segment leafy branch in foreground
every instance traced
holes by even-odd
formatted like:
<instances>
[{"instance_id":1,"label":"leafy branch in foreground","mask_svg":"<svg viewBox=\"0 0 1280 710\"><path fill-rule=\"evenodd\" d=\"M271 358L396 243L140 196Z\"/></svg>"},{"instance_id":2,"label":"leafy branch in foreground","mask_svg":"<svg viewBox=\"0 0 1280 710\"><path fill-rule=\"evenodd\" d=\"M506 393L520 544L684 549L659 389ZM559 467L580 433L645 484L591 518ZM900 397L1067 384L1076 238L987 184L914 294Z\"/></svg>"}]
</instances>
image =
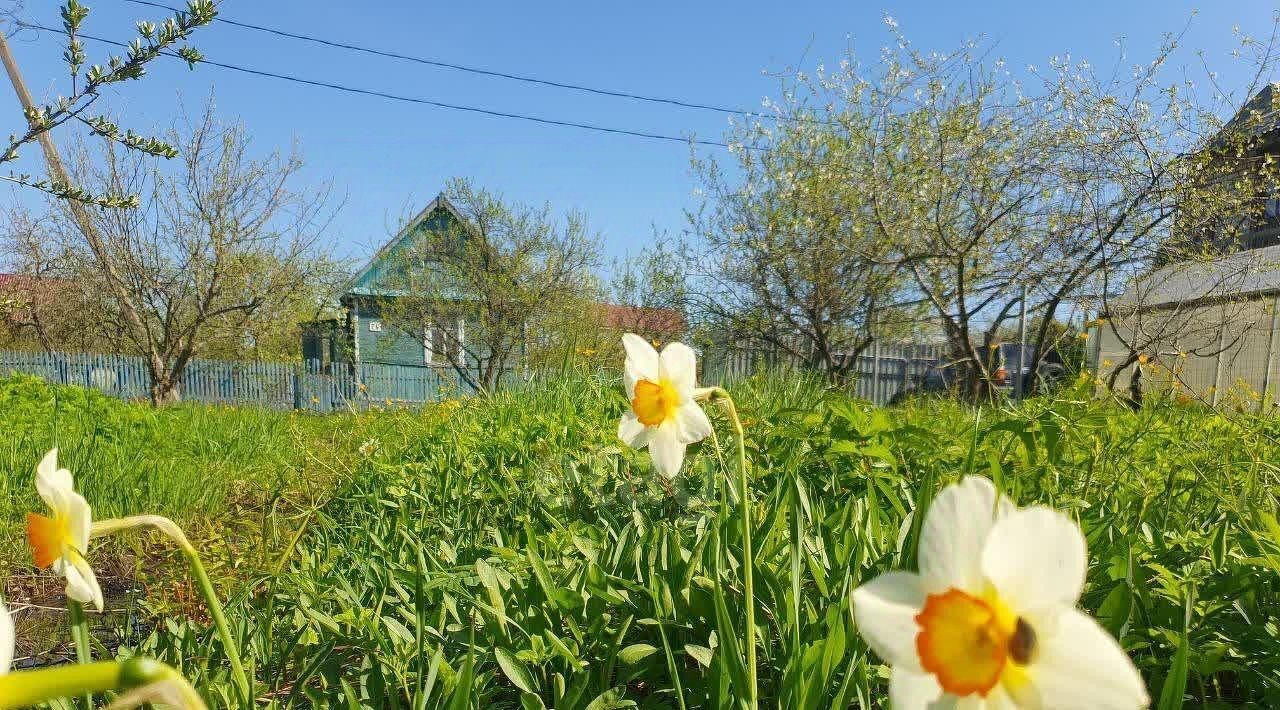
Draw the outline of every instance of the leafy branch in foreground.
<instances>
[{"instance_id":1,"label":"leafy branch in foreground","mask_svg":"<svg viewBox=\"0 0 1280 710\"><path fill-rule=\"evenodd\" d=\"M195 29L211 22L218 15L214 0L188 0L186 11L179 11L159 23L141 21L135 26L139 35L127 45L124 55L111 54L104 63L86 66L87 58L78 32L91 10L76 0L68 0L61 8L63 30L67 36L66 48L63 53L71 79L71 94L44 105L34 105L21 83L17 66L2 36L0 42L5 67L23 100L27 129L22 134L10 134L8 145L0 153L0 164L16 160L22 147L39 139L53 129L74 119L84 122L95 134L120 143L130 149L170 159L177 155L177 150L160 139L140 136L129 130L122 132L115 123L99 115L82 115L97 98L102 87L144 77L146 65L163 54L175 54L185 60L192 69L200 59L199 51L183 43ZM5 179L52 194L56 197L107 207L127 207L137 203L127 196L112 194L97 196L70 185L56 175L51 179L35 179L25 175L10 175ZM27 28L35 27L17 19L16 26Z\"/></svg>"}]
</instances>

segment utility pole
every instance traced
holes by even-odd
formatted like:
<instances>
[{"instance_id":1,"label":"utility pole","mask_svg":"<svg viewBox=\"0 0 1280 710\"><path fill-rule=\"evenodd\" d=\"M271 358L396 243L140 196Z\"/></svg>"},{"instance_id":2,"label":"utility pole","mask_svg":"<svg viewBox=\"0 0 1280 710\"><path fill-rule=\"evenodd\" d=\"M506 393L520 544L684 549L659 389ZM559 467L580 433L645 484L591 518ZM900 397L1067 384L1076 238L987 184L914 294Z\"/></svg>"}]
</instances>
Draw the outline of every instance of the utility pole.
<instances>
[{"instance_id":1,"label":"utility pole","mask_svg":"<svg viewBox=\"0 0 1280 710\"><path fill-rule=\"evenodd\" d=\"M137 333L144 329L133 300L122 286L123 282L105 246L92 221L85 205L78 200L67 197L65 201L79 229L85 238L104 272L115 296L120 302L127 320ZM0 59L26 115L37 109L34 101L24 81L19 68L3 32L0 30ZM70 188L72 183L48 130L38 131L36 137L42 148L51 178Z\"/></svg>"},{"instance_id":2,"label":"utility pole","mask_svg":"<svg viewBox=\"0 0 1280 710\"><path fill-rule=\"evenodd\" d=\"M1019 346L1017 372L1015 383L1015 400L1021 402L1025 395L1025 380L1023 372L1026 366L1026 352L1027 308L1028 289L1025 282L1021 288L1019 330Z\"/></svg>"},{"instance_id":3,"label":"utility pole","mask_svg":"<svg viewBox=\"0 0 1280 710\"><path fill-rule=\"evenodd\" d=\"M0 32L0 58L17 96L25 112L29 113L36 108L32 97L26 86L3 32ZM36 137L44 153L51 177L69 187L71 183L48 130L38 132ZM83 213L87 225L87 216L84 212L84 205L75 200L67 200L73 205L72 209L78 223L81 219Z\"/></svg>"}]
</instances>

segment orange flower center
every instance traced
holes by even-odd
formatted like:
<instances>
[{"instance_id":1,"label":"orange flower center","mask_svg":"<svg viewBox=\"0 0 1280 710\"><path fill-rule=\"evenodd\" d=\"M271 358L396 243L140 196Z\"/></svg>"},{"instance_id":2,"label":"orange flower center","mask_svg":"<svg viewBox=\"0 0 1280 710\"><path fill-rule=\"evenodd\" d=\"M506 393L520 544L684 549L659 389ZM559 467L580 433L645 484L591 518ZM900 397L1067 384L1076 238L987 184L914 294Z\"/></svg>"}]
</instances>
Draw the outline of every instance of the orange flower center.
<instances>
[{"instance_id":1,"label":"orange flower center","mask_svg":"<svg viewBox=\"0 0 1280 710\"><path fill-rule=\"evenodd\" d=\"M646 426L652 427L657 426L674 417L680 402L679 395L675 387L669 380L664 379L657 382L641 380L635 384L632 406L639 421Z\"/></svg>"},{"instance_id":2,"label":"orange flower center","mask_svg":"<svg viewBox=\"0 0 1280 710\"><path fill-rule=\"evenodd\" d=\"M914 619L921 629L916 638L917 651L923 668L936 676L942 689L951 695L964 696L976 693L984 697L999 681L1009 659L1023 663L1030 654L1026 634L1019 631L1026 623L1015 617L996 600L980 598L953 588L941 594L929 595L922 610Z\"/></svg>"},{"instance_id":3,"label":"orange flower center","mask_svg":"<svg viewBox=\"0 0 1280 710\"><path fill-rule=\"evenodd\" d=\"M60 517L50 517L28 512L27 521L27 531L28 539L33 551L34 563L41 568L50 567L55 561L63 556L64 546L71 544L70 530L66 520Z\"/></svg>"}]
</instances>

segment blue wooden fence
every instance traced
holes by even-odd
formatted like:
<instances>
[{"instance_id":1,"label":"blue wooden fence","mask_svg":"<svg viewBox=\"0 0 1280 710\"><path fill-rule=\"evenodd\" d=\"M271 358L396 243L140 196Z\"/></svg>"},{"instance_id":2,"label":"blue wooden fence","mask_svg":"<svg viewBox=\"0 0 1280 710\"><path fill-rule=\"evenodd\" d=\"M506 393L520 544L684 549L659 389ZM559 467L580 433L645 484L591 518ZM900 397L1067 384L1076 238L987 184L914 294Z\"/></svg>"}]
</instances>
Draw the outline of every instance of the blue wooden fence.
<instances>
[{"instance_id":1,"label":"blue wooden fence","mask_svg":"<svg viewBox=\"0 0 1280 710\"><path fill-rule=\"evenodd\" d=\"M365 362L357 367L341 364L323 368L315 364L194 359L184 371L179 387L182 400L324 412L375 405L415 405L447 397L474 393L464 377L451 368L418 367ZM35 375L53 383L90 387L121 399L146 400L149 396L149 378L143 357L101 354L0 351L0 375L12 372Z\"/></svg>"}]
</instances>

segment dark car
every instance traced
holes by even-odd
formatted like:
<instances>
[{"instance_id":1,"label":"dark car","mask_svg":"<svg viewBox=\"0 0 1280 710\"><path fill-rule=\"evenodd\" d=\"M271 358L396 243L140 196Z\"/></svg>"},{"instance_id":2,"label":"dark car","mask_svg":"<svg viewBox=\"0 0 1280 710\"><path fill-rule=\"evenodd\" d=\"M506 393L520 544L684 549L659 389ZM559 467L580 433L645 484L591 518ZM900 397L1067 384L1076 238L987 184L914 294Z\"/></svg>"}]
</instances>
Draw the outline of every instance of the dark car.
<instances>
[{"instance_id":1,"label":"dark car","mask_svg":"<svg viewBox=\"0 0 1280 710\"><path fill-rule=\"evenodd\" d=\"M992 370L995 389L1007 395L1013 395L1017 381L1015 373L1021 368L1023 393L1050 391L1066 376L1066 369L1059 352L1051 348L1037 367L1035 348L1014 343L1004 343L993 348ZM968 361L950 361L930 366L915 384L903 389L892 398L891 403L897 403L908 397L924 394L944 394L952 392L964 375Z\"/></svg>"}]
</instances>

